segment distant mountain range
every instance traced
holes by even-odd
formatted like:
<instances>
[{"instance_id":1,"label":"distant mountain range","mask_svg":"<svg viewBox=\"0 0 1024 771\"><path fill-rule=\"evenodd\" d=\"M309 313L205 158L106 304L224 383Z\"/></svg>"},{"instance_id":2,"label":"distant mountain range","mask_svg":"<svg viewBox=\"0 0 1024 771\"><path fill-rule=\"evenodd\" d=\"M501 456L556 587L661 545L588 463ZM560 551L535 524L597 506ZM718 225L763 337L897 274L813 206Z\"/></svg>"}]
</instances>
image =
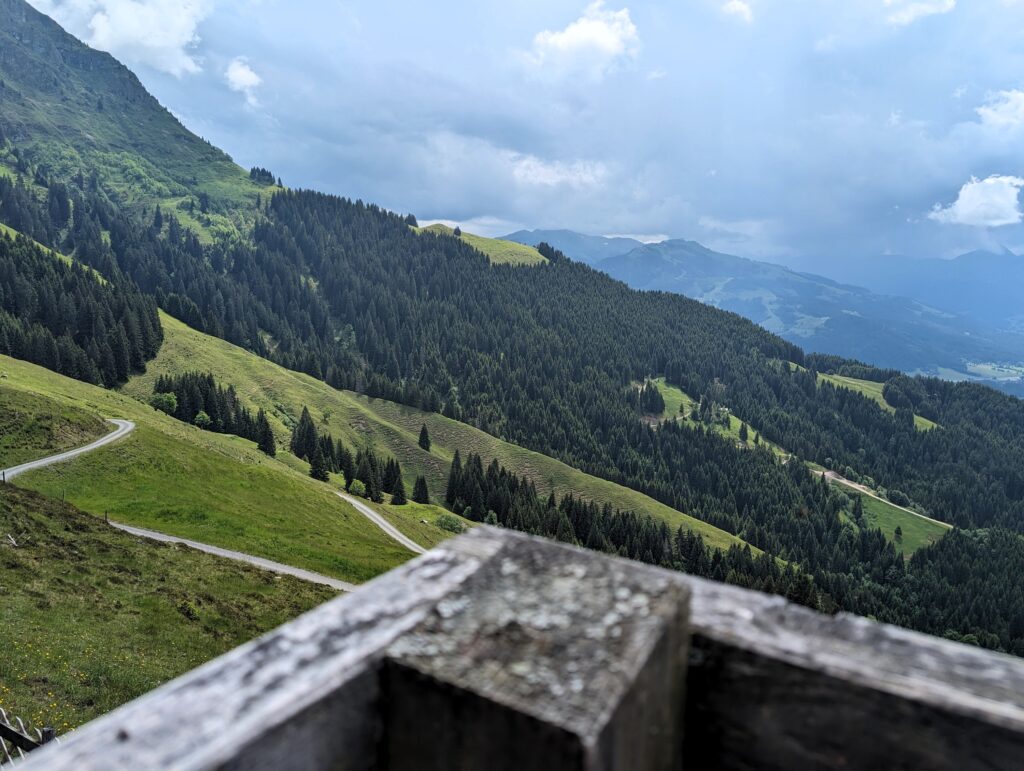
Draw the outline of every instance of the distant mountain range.
<instances>
[{"instance_id":1,"label":"distant mountain range","mask_svg":"<svg viewBox=\"0 0 1024 771\"><path fill-rule=\"evenodd\" d=\"M1004 248L1001 252L974 251L950 260L882 257L864 259L836 266L837 277L884 293L907 295L1001 329L1024 332L1024 257Z\"/></svg>"},{"instance_id":2,"label":"distant mountain range","mask_svg":"<svg viewBox=\"0 0 1024 771\"><path fill-rule=\"evenodd\" d=\"M590 236L568 231L548 231L518 231L505 239L533 245L544 242L638 289L661 290L681 294L739 314L808 349L851 357L879 366L952 378L977 378L1015 393L1024 393L1019 379L1024 371L1024 325L1013 326L1012 312L1024 319L1020 302L1021 278L1003 287L994 279L1012 258L987 254L985 270L975 270L976 255L941 264L942 270L928 271L936 261L898 263L895 269L878 270L875 284L882 293L768 263L718 253L690 240L671 240L649 245L633 239ZM1013 256L1015 267L1024 274L1024 261ZM996 298L985 314L985 298Z\"/></svg>"}]
</instances>

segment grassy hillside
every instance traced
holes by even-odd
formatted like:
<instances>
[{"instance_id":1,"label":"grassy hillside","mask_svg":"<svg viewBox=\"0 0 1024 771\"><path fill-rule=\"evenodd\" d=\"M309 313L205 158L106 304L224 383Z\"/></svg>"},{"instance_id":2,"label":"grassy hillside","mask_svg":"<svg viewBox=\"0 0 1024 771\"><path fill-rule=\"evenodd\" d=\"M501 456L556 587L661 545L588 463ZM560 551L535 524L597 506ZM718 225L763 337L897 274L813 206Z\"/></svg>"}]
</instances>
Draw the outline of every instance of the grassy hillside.
<instances>
[{"instance_id":1,"label":"grassy hillside","mask_svg":"<svg viewBox=\"0 0 1024 771\"><path fill-rule=\"evenodd\" d=\"M402 533L425 548L431 548L458 534L454 531L441 528L437 524L439 517L452 518L461 524L464 531L476 524L453 514L442 507L434 504L427 505L410 502L404 505L396 506L388 504L374 506L382 515L386 519Z\"/></svg>"},{"instance_id":2,"label":"grassy hillside","mask_svg":"<svg viewBox=\"0 0 1024 771\"><path fill-rule=\"evenodd\" d=\"M918 549L935 542L949 531L949 526L917 516L881 500L863 496L865 518L870 527L880 529L888 540L894 543L908 557ZM664 377L654 380L665 402L665 411L659 418L663 420L674 416L678 419L689 420L679 414L686 415L697 402L677 387L666 384ZM739 443L739 429L742 421L735 415L730 415L730 425L728 429L721 425L715 425L713 430ZM761 441L781 457L790 458L790 452L766 440ZM825 469L809 463L810 467L821 473ZM839 485L840 489L847 493L854 494L847 487ZM897 538L895 531L899 526L903 537Z\"/></svg>"},{"instance_id":3,"label":"grassy hillside","mask_svg":"<svg viewBox=\"0 0 1024 771\"><path fill-rule=\"evenodd\" d=\"M462 231L461 240L477 249L488 257L493 264L533 265L547 261L536 248L510 241L482 237ZM442 224L435 224L417 230L421 232L428 232L454 236L454 230Z\"/></svg>"},{"instance_id":4,"label":"grassy hillside","mask_svg":"<svg viewBox=\"0 0 1024 771\"><path fill-rule=\"evenodd\" d=\"M660 420L674 419L694 424L690 416L691 409L699 404L696 400L677 387L667 383L664 377L660 377L653 380L665 402L665 411L659 416L655 416ZM728 427L717 423L711 425L712 430L724 437L732 440L736 443L740 443L740 431L743 421L738 417L730 413L728 417L729 421ZM790 454L782 448L762 438L762 443L780 457L788 458ZM755 430L748 426L748 437L747 446L753 447Z\"/></svg>"},{"instance_id":5,"label":"grassy hillside","mask_svg":"<svg viewBox=\"0 0 1024 771\"><path fill-rule=\"evenodd\" d=\"M329 486L313 481L300 470L259 453L252 442L203 431L170 418L131 397L81 383L21 361L0 356L0 371L7 373L4 392L27 392L52 401L55 409L71 406L103 418L114 417L136 421L136 432L113 445L62 464L19 476L17 484L70 502L85 511L164 532L239 550L355 582L364 581L407 560L411 555L334 494Z\"/></svg>"},{"instance_id":6,"label":"grassy hillside","mask_svg":"<svg viewBox=\"0 0 1024 771\"><path fill-rule=\"evenodd\" d=\"M0 468L5 468L87 444L114 429L95 414L67 404L61 404L33 393L6 387L2 369L0 369L0 450Z\"/></svg>"},{"instance_id":7,"label":"grassy hillside","mask_svg":"<svg viewBox=\"0 0 1024 771\"><path fill-rule=\"evenodd\" d=\"M198 332L163 314L165 341L158 356L149 364L147 374L131 379L123 391L140 399L148 399L158 375L193 370L212 372L223 385L233 384L241 398L252 407L265 409L281 444L286 442L304 404L321 427L355 447L374 447L397 458L402 465L408 492L417 474L425 476L435 501L443 496L454 451L479 453L487 462L494 458L520 475L532 479L544 495L553 488L559 493L571 492L586 499L610 503L613 507L643 512L663 519L674 527L681 525L701 533L711 545L725 547L742 541L725 532L679 512L640 493L591 476L545 456L502 441L465 424L386 401L336 390L311 377L287 370L228 343ZM431 453L424 452L417 444L420 427L426 423L433 443Z\"/></svg>"},{"instance_id":8,"label":"grassy hillside","mask_svg":"<svg viewBox=\"0 0 1024 771\"><path fill-rule=\"evenodd\" d=\"M4 598L0 613L0 706L39 726L52 724L61 734L314 607L335 594L329 588L270 573L179 546L143 541L113 529L72 507L11 486L0 486L0 532L13 534L18 544L15 548L5 537L0 545L0 584Z\"/></svg>"},{"instance_id":9,"label":"grassy hillside","mask_svg":"<svg viewBox=\"0 0 1024 771\"><path fill-rule=\"evenodd\" d=\"M0 76L0 127L8 140L21 150L30 163L64 179L94 175L103 191L116 203L137 210L160 203L208 237L220 233L235 233L235 224L253 218L257 193L268 191L254 182L228 155L188 131L179 121L142 87L135 75L111 56L91 49L63 31L56 23L19 0L0 0ZM209 198L208 212L189 214L186 207L202 193ZM12 169L17 161L0 140L0 164Z\"/></svg>"},{"instance_id":10,"label":"grassy hillside","mask_svg":"<svg viewBox=\"0 0 1024 771\"><path fill-rule=\"evenodd\" d=\"M884 384L872 381L863 380L844 376L818 373L818 383L828 382L835 386L849 389L862 394L875 402L886 411L892 413L896 412L895 408L886 402L883 395ZM914 420L916 428L921 431L931 430L937 427L937 423L916 414Z\"/></svg>"},{"instance_id":11,"label":"grassy hillside","mask_svg":"<svg viewBox=\"0 0 1024 771\"><path fill-rule=\"evenodd\" d=\"M862 496L864 515L870 527L881 529L886 538L900 547L906 557L911 556L914 552L939 540L950 530L949 526L917 516L878 499ZM902 538L896 538L895 531L898 526L902 532Z\"/></svg>"}]
</instances>

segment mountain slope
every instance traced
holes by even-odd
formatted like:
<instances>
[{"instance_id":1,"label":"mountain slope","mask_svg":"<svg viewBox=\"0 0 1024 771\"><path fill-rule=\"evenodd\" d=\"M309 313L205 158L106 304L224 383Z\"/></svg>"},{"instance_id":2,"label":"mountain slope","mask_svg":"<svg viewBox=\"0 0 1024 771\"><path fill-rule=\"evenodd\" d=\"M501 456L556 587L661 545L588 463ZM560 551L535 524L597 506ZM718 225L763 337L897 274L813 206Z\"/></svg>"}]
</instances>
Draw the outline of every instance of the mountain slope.
<instances>
[{"instance_id":1,"label":"mountain slope","mask_svg":"<svg viewBox=\"0 0 1024 771\"><path fill-rule=\"evenodd\" d=\"M694 242L675 240L640 247L628 253L597 262L596 267L634 287L675 292L739 314L793 342L815 350L868 362L880 367L936 374L945 371L965 371L971 362L1024 362L1024 336L1009 334L969 322L964 317L902 298L875 294L859 287L847 286L813 274L796 273L783 267L714 252Z\"/></svg>"},{"instance_id":2,"label":"mountain slope","mask_svg":"<svg viewBox=\"0 0 1024 771\"><path fill-rule=\"evenodd\" d=\"M251 442L185 425L130 397L76 381L31 364L0 355L4 387L0 396L31 394L52 404L37 407L43 414L56 413L70 407L98 416L130 419L138 425L135 431L123 440L95 452L58 465L20 475L15 484L67 501L99 517L106 513L120 521L248 553L355 582L364 581L405 561L411 556L345 503L327 486L309 479L305 471L262 455Z\"/></svg>"},{"instance_id":3,"label":"mountain slope","mask_svg":"<svg viewBox=\"0 0 1024 771\"><path fill-rule=\"evenodd\" d=\"M38 726L51 725L61 734L271 629L334 596L332 589L277 575L189 549L141 541L67 505L12 486L0 488L0 531L17 539L16 548L5 537L1 546L4 595L0 610L0 681L3 685L0 705Z\"/></svg>"},{"instance_id":4,"label":"mountain slope","mask_svg":"<svg viewBox=\"0 0 1024 771\"><path fill-rule=\"evenodd\" d=\"M460 239L485 254L493 264L531 265L546 262L546 258L541 255L533 245L527 245L517 242L513 239L492 239L461 231ZM454 236L454 230L439 223L419 229L419 232L432 233L438 235Z\"/></svg>"},{"instance_id":5,"label":"mountain slope","mask_svg":"<svg viewBox=\"0 0 1024 771\"><path fill-rule=\"evenodd\" d=\"M178 209L198 226L225 227L240 210L254 208L259 186L223 152L188 131L145 90L134 74L109 55L92 49L65 33L56 23L21 0L0 0L0 149L5 137L19 152L0 153L0 160L17 169L28 161L43 168L46 174L69 180L81 174L120 204L138 208L159 202ZM208 216L187 216L186 206L201 195L209 196Z\"/></svg>"},{"instance_id":6,"label":"mountain slope","mask_svg":"<svg viewBox=\"0 0 1024 771\"><path fill-rule=\"evenodd\" d=\"M475 428L440 415L334 388L309 376L284 369L231 344L198 332L163 314L165 342L157 358L151 362L146 374L133 378L122 390L141 400L149 399L158 376L190 370L213 373L220 383L233 385L241 399L253 409L264 408L282 446L286 446L291 427L297 420L303 406L307 406L319 426L347 444L396 458L401 463L409 491L417 475L425 476L434 500L442 501L454 452L479 454L488 461L495 460L534 481L543 495L568 493L615 508L649 514L667 522L673 528L681 526L703 536L708 545L722 548L744 544L740 539L630 489L590 476L548 457L502 441ZM419 430L426 424L432 441L431 451L425 452L418 445Z\"/></svg>"},{"instance_id":7,"label":"mountain slope","mask_svg":"<svg viewBox=\"0 0 1024 771\"><path fill-rule=\"evenodd\" d=\"M30 163L23 204L66 253L97 267L119 287L134 283L166 311L196 327L338 387L443 415L634 490L734 534L807 573L788 574L782 588L802 603L828 610L839 608L933 629L914 601L914 577L881 531L843 520L843 499L800 463L783 463L769 450L751 450L700 426L646 423L634 384L660 376L704 404L717 404L744 418L764 439L806 460L851 469L960 527L1001 526L1024 531L1024 405L983 388L908 378L837 357L813 356L746 320L675 294L639 291L553 251L532 269L496 264L458 238L415 234L408 218L362 202L306 191L279 191L236 238L199 242L178 222L97 201L93 191L73 178L53 180ZM781 587L766 570L778 562L748 558L740 549L716 558L693 547L695 540L645 519L635 530L658 542L652 561L773 592ZM231 521L239 531L220 534L280 548L282 528L322 527L328 543L330 523L303 521L310 511L293 508L285 517ZM41 202L69 185L95 229L90 240L57 218ZM573 539L606 549L599 524L623 522L598 509L575 508L584 515L571 525ZM878 383L893 413L861 393L817 379L822 372ZM573 502L551 506L529 493L532 522L555 521ZM480 486L468 493L475 519L492 509ZM490 489L500 510L519 499L504 496L500 468ZM934 419L940 429L916 431L914 413ZM323 556L301 552L291 532L287 543L298 556L311 560ZM474 460L472 482L485 478L482 463ZM170 483L155 461L145 472ZM202 470L213 481L218 469Z\"/></svg>"},{"instance_id":8,"label":"mountain slope","mask_svg":"<svg viewBox=\"0 0 1024 771\"><path fill-rule=\"evenodd\" d=\"M603 260L625 254L644 245L640 241L630 238L587 235L568 230L521 230L503 237L506 240L530 246L545 243L562 252L572 258L590 265L595 265Z\"/></svg>"}]
</instances>

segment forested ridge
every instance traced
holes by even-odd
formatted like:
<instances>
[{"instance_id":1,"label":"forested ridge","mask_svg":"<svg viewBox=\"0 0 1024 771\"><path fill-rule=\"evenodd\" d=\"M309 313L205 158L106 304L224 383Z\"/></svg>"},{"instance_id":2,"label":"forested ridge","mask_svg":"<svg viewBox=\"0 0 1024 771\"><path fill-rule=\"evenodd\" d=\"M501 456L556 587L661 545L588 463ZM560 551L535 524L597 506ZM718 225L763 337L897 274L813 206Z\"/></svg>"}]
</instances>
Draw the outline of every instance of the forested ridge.
<instances>
[{"instance_id":1,"label":"forested ridge","mask_svg":"<svg viewBox=\"0 0 1024 771\"><path fill-rule=\"evenodd\" d=\"M162 341L156 303L125 282L116 287L100 283L96 276L81 266L65 264L23 236L15 238L0 233L0 353L24 359L77 379L110 387L123 383L132 373L144 371L146 361L156 355Z\"/></svg>"},{"instance_id":2,"label":"forested ridge","mask_svg":"<svg viewBox=\"0 0 1024 771\"><path fill-rule=\"evenodd\" d=\"M30 37L7 37L0 72L17 76L0 83L0 221L82 264L69 267L25 239L0 238L0 350L109 387L142 369L160 346L157 306L192 326L333 385L439 412L638 491L736 534L770 556L708 556L731 562L725 580L787 591L765 564L790 563L813 583L800 600L827 610L842 608L938 633L971 634L982 644L1022 652L1021 594L1013 579L1024 522L1024 403L986 388L914 378L833 357L811 355L741 318L672 294L637 292L542 245L547 264L528 267L496 265L460 239L412 229L415 220L357 201L306 191L275 192L273 174L257 166L248 174L191 134L185 151L162 139L164 130L186 134L113 60L88 58L77 43L27 44L60 36L50 23L29 14ZM976 531L955 533L904 562L897 549L856 514L856 502L812 475L801 460L850 468L906 495L933 516ZM651 543L652 561L705 572L692 536L664 532L642 512L605 512L573 499L565 505L574 541L586 544L594 528L605 544L644 560ZM785 464L766 447L746 448L698 423L649 420L665 406L656 388L635 386L661 375L699 402L704 396L728 408L762 437L795 455ZM207 376L185 376L165 383L181 419L259 439L258 418L229 406L234 398ZM307 428L295 448L323 478L337 470L377 498L394 485L395 469L367 453L355 454ZM552 508L513 483L515 469L496 469L497 478L522 507L501 509L509 526L543 526ZM49 135L28 107L35 87L66 97L74 132ZM882 383L892 414L859 393L818 380L817 372L845 374ZM130 157L77 148L87 134L109 150L132 136ZM974 600L958 586L988 587L999 602ZM620 535L634 527L645 536L624 541L603 531L601 523L614 523ZM918 431L914 414L936 421L939 429ZM238 228L211 229L209 211ZM83 61L104 62L108 69L94 76ZM555 535L567 535L561 516L551 519ZM57 52L43 69L33 66L46 51ZM2 0L3 13L19 4Z\"/></svg>"},{"instance_id":3,"label":"forested ridge","mask_svg":"<svg viewBox=\"0 0 1024 771\"><path fill-rule=\"evenodd\" d=\"M545 247L549 264L527 268L495 265L458 239L412 231L407 219L359 202L308 192L281 192L271 199L248 241L204 244L172 217L154 209L142 227L97 196L74 188L71 221L61 227L59 206L47 206L50 196L20 194L21 210L36 208L37 233L96 268L150 294L161 306L194 326L339 386L441 412L610 480L622 483L738 535L768 553L798 565L814 580L816 602L824 609L841 608L935 630L903 617L903 560L879 532L843 522L843 502L799 463L782 464L767 448L745 450L701 425L644 423L639 417L662 405L653 388L638 392L633 384L660 372L693 396L712 393L766 438L808 459L848 465L910 495L933 514L966 525L994 523L1020 531L1019 438L1011 428L1021 423L1020 403L992 391L914 379L840 360L811 356L740 318L670 294L636 292ZM815 367L878 379L900 408L892 415L855 391L817 383ZM913 429L914 412L931 414L943 427L927 433ZM326 471L346 465L324 453ZM736 569L737 579L754 586L755 577Z\"/></svg>"}]
</instances>

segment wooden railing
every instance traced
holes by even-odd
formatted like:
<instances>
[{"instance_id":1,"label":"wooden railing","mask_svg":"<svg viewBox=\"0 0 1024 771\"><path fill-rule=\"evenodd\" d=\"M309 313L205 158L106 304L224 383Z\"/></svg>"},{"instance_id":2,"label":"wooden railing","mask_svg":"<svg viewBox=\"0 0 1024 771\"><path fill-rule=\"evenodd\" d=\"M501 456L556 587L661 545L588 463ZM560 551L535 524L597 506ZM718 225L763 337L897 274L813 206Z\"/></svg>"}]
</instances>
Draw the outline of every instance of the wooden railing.
<instances>
[{"instance_id":1,"label":"wooden railing","mask_svg":"<svg viewBox=\"0 0 1024 771\"><path fill-rule=\"evenodd\" d=\"M480 527L95 721L26 760L23 769L148 769L503 769L910 768L965 769L1020 768L1024 762L1024 661L848 616L826 617L771 597L509 532Z\"/></svg>"}]
</instances>

